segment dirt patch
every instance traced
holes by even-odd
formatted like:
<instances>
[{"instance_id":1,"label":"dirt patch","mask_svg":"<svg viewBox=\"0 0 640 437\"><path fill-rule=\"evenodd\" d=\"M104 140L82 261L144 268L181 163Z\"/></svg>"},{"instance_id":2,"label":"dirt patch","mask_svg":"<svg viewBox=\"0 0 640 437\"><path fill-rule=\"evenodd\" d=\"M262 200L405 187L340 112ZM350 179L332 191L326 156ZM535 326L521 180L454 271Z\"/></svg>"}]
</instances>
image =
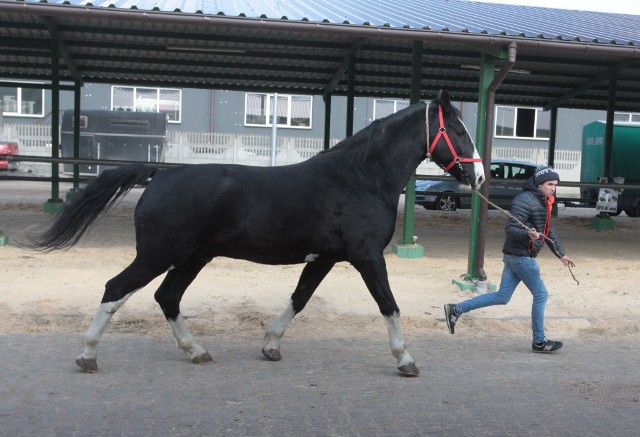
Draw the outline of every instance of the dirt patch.
<instances>
[{"instance_id":1,"label":"dirt patch","mask_svg":"<svg viewBox=\"0 0 640 437\"><path fill-rule=\"evenodd\" d=\"M4 180L7 189L0 196L0 230L10 237L10 245L0 248L0 267L3 283L0 299L0 333L82 333L87 327L101 299L104 283L128 265L134 256L133 208L140 192L135 192L98 222L76 247L64 252L42 253L22 249L16 244L27 232L44 229L51 219L39 211L47 195L34 190L16 198L10 192L20 190ZM547 307L546 333L552 338L638 336L640 332L640 307L638 299L640 220L624 216L616 217L616 230L605 232L592 231L590 223L595 211L561 210L555 224L567 252L578 263L574 271L581 285L576 284L566 268L546 249L539 260L550 295ZM262 337L265 328L285 309L303 265L273 267L222 258L215 260L204 269L187 292L182 303L182 311L194 336L216 335ZM468 239L471 218L468 211L441 213L416 208L415 232L426 253L425 258L414 260L400 259L387 248L386 258L390 282L403 317L404 332L446 332L441 305L470 298L474 293L461 290L451 282L467 271ZM337 265L321 285L303 313L297 316L286 334L297 337L345 337L386 333L386 327L359 274L347 263ZM531 295L520 285L509 305L478 310L463 317L457 327L457 336L515 335L529 338ZM117 314L108 328L108 332L133 333L151 336L171 336L170 331L152 295L160 282L160 277L133 296ZM489 211L485 266L490 283L498 283L502 267L501 252L505 219L498 211ZM400 206L395 242L403 232L402 210Z\"/></svg>"}]
</instances>

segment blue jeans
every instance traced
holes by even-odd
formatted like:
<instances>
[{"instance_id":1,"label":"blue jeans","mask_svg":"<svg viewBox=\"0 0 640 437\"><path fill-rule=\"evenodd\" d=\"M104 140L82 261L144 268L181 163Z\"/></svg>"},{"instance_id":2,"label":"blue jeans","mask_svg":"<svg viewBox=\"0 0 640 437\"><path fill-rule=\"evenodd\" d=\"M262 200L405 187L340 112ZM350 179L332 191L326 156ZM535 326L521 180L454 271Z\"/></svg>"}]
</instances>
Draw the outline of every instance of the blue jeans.
<instances>
[{"instance_id":1,"label":"blue jeans","mask_svg":"<svg viewBox=\"0 0 640 437\"><path fill-rule=\"evenodd\" d=\"M539 266L535 258L509 255L504 254L503 258L504 266L499 290L494 293L482 294L460 303L455 306L455 310L459 315L480 308L496 305L506 305L510 300L517 286L522 281L532 294L533 298L531 317L532 321L533 341L538 343L544 341L544 309L549 295L542 279Z\"/></svg>"}]
</instances>

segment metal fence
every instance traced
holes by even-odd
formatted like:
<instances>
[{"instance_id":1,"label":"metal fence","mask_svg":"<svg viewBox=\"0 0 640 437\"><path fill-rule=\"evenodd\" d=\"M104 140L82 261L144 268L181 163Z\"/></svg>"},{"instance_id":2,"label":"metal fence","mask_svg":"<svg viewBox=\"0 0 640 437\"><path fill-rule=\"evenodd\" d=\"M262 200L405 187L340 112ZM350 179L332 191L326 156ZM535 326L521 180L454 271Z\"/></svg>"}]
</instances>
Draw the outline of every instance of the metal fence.
<instances>
[{"instance_id":1,"label":"metal fence","mask_svg":"<svg viewBox=\"0 0 640 437\"><path fill-rule=\"evenodd\" d=\"M272 140L271 135L240 134L181 131L168 131L167 136L167 143L164 161L170 163L228 163L261 166L271 166ZM5 140L18 142L21 154L39 156L51 156L51 126L45 125L5 124L2 136ZM323 150L323 138L277 136L275 165L294 164L308 159ZM515 146L494 146L492 153L493 159L514 159L539 164L548 163L548 152L546 145L535 148L527 148ZM581 151L555 147L554 164L563 181L580 182ZM417 175L443 175L442 170L433 163L424 161L417 169ZM50 174L50 164L38 163L25 163L22 165L35 173ZM330 146L337 144L339 139L331 139Z\"/></svg>"}]
</instances>

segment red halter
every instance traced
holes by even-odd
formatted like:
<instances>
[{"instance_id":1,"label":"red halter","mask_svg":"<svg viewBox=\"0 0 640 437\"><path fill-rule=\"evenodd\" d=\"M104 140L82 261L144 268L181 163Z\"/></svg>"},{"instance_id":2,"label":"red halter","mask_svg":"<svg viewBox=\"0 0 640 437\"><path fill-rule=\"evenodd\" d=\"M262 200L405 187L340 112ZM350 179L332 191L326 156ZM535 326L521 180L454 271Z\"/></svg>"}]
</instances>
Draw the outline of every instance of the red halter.
<instances>
[{"instance_id":1,"label":"red halter","mask_svg":"<svg viewBox=\"0 0 640 437\"><path fill-rule=\"evenodd\" d=\"M447 173L454 165L458 165L463 175L466 174L462 167L461 163L466 162L482 162L482 158L470 158L460 157L453 146L444 124L443 113L441 105L438 105L438 111L440 127L437 135L429 147L428 155L431 156L441 138L444 137L447 144L453 157L453 159L450 164L446 166L447 167L437 164ZM427 109L427 145L429 142L428 113L428 106Z\"/></svg>"}]
</instances>

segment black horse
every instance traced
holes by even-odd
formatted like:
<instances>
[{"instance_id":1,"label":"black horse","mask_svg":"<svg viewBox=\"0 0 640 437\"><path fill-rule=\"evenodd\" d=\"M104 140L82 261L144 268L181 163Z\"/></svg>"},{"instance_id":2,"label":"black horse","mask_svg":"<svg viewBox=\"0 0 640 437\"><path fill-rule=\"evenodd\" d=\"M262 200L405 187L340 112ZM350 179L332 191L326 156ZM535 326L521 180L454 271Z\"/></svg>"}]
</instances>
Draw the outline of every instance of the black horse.
<instances>
[{"instance_id":1,"label":"black horse","mask_svg":"<svg viewBox=\"0 0 640 437\"><path fill-rule=\"evenodd\" d=\"M180 349L189 354L193 363L211 362L213 357L191 337L180 312L180 301L186 289L206 264L216 257L223 256L272 265L306 263L286 311L266 330L266 344L261 352L270 360L281 360L280 339L294 316L302 310L322 280L337 262L348 261L358 270L387 323L392 354L396 357L398 370L408 376L419 372L406 348L400 329L399 311L389 286L383 251L392 238L400 195L419 163L429 156L463 184L476 189L484 180L484 171L473 142L461 121L459 111L450 104L449 94L445 91L428 106L421 102L372 124L328 150L300 164L269 168L232 165L206 164L159 169L145 165L129 165L106 171L86 186L81 195L67 206L44 234L30 238L29 247L45 250L68 248L75 244L95 219L137 184L149 182L135 209L136 256L132 263L108 282L96 315L84 336L84 349L75 362L86 372L97 372L97 345L110 319L132 294L161 274L167 274L154 296L171 327Z\"/></svg>"}]
</instances>

